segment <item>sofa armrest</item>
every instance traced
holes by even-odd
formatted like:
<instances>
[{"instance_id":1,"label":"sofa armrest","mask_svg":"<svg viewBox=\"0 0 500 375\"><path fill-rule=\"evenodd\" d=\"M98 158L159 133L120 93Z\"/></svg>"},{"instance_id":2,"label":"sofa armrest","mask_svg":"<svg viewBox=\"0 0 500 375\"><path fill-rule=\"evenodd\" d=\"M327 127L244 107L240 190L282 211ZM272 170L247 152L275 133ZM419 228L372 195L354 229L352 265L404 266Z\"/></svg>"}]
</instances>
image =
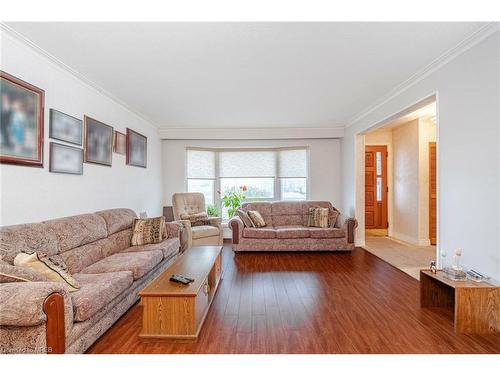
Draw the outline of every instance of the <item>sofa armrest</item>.
<instances>
[{"instance_id":1,"label":"sofa armrest","mask_svg":"<svg viewBox=\"0 0 500 375\"><path fill-rule=\"evenodd\" d=\"M192 239L191 222L188 220L177 220L176 222L181 224L182 226L180 238L181 242L181 249L183 253L185 251L192 247Z\"/></svg>"},{"instance_id":2,"label":"sofa armrest","mask_svg":"<svg viewBox=\"0 0 500 375\"><path fill-rule=\"evenodd\" d=\"M347 216L341 214L338 218L337 220L336 227L338 227L344 229L346 233L347 242L350 243L354 243L355 241L355 230L358 225L358 223L356 219L351 217L347 217Z\"/></svg>"},{"instance_id":3,"label":"sofa armrest","mask_svg":"<svg viewBox=\"0 0 500 375\"><path fill-rule=\"evenodd\" d=\"M73 327L73 306L68 289L61 282L12 282L0 284L0 326L6 326L19 329L37 326L42 328L45 332L45 349L47 353L64 353L66 339ZM21 334L20 342L24 339ZM19 342L8 343L14 345Z\"/></svg>"},{"instance_id":4,"label":"sofa armrest","mask_svg":"<svg viewBox=\"0 0 500 375\"><path fill-rule=\"evenodd\" d=\"M178 221L175 221L171 222L166 222L165 225L165 230L168 238L180 237L180 233L183 226L183 224Z\"/></svg>"},{"instance_id":5,"label":"sofa armrest","mask_svg":"<svg viewBox=\"0 0 500 375\"><path fill-rule=\"evenodd\" d=\"M234 217L230 219L228 223L229 228L231 228L232 232L232 243L234 244L238 244L240 239L242 236L244 225L243 221L237 216L232 216Z\"/></svg>"},{"instance_id":6,"label":"sofa armrest","mask_svg":"<svg viewBox=\"0 0 500 375\"><path fill-rule=\"evenodd\" d=\"M64 300L64 305L69 304L71 312L73 307L67 288L61 282L11 282L0 284L0 325L15 326L34 326L47 322L47 317L44 311L44 304L48 297L54 294L58 294L62 296Z\"/></svg>"}]
</instances>

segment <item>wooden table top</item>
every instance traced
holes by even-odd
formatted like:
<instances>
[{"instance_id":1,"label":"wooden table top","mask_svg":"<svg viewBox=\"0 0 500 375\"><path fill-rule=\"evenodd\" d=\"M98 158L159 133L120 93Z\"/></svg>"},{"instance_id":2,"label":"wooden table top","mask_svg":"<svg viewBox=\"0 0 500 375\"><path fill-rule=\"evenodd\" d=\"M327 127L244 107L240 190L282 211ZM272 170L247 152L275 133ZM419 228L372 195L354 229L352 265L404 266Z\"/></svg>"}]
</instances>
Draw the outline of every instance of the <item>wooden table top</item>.
<instances>
[{"instance_id":1,"label":"wooden table top","mask_svg":"<svg viewBox=\"0 0 500 375\"><path fill-rule=\"evenodd\" d=\"M463 281L455 281L450 279L445 276L443 271L439 270L435 273L429 270L421 270L422 273L435 279L440 281L445 284L453 288L497 288L498 286L493 283L487 282L477 282L467 279Z\"/></svg>"},{"instance_id":2,"label":"wooden table top","mask_svg":"<svg viewBox=\"0 0 500 375\"><path fill-rule=\"evenodd\" d=\"M203 284L214 264L217 257L222 252L222 246L194 246L183 254L169 267L158 276L139 293L140 297L149 296L196 296ZM169 279L174 274L180 274L194 279L194 282L187 285L170 281Z\"/></svg>"}]
</instances>

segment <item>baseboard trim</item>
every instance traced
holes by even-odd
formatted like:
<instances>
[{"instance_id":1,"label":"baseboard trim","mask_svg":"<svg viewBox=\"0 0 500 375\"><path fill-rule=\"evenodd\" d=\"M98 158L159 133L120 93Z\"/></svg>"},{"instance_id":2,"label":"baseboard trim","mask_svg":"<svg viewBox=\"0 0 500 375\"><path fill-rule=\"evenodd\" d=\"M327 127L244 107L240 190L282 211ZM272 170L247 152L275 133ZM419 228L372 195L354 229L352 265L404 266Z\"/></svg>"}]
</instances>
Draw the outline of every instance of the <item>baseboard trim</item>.
<instances>
[{"instance_id":1,"label":"baseboard trim","mask_svg":"<svg viewBox=\"0 0 500 375\"><path fill-rule=\"evenodd\" d=\"M416 246L430 246L430 240L428 239L420 239L409 236L398 232L392 231L391 236L389 236L397 240Z\"/></svg>"}]
</instances>

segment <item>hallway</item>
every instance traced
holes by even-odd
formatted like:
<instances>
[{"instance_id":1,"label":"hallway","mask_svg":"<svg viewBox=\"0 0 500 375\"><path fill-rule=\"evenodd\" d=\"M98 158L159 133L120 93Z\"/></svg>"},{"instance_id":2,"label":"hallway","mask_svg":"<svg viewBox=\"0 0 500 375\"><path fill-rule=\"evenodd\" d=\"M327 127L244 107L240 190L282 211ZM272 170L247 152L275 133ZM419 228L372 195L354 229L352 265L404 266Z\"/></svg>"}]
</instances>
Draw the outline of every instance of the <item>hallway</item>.
<instances>
[{"instance_id":1,"label":"hallway","mask_svg":"<svg viewBox=\"0 0 500 375\"><path fill-rule=\"evenodd\" d=\"M425 268L429 268L430 262L436 259L436 246L416 246L384 236L372 234L367 230L366 237L366 242L365 249L388 263L399 269L418 280L419 280L419 270Z\"/></svg>"}]
</instances>

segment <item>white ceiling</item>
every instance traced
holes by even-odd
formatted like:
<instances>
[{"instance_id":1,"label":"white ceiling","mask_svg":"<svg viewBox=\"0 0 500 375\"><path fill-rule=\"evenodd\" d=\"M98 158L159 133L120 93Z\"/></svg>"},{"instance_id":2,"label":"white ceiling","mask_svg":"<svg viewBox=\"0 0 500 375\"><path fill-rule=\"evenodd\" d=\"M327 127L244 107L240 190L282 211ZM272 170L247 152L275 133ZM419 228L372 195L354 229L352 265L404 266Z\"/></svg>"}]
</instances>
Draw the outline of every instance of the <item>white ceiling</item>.
<instances>
[{"instance_id":1,"label":"white ceiling","mask_svg":"<svg viewBox=\"0 0 500 375\"><path fill-rule=\"evenodd\" d=\"M483 23L7 23L10 27L138 112L143 114L161 128L288 127L331 127L345 125L350 119L386 93L482 27Z\"/></svg>"}]
</instances>

